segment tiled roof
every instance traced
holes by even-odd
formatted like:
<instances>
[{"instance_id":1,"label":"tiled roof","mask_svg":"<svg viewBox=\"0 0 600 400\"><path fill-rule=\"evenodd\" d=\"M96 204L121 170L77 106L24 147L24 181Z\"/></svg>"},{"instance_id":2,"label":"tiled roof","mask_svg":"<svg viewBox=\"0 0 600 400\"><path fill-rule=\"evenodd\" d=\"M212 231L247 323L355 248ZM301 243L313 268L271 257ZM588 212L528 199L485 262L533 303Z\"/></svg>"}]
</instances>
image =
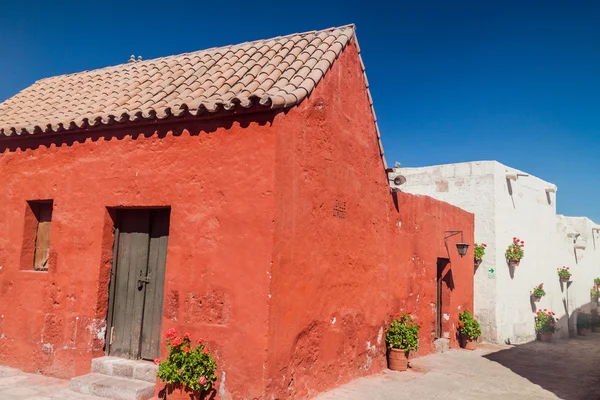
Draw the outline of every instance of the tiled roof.
<instances>
[{"instance_id":1,"label":"tiled roof","mask_svg":"<svg viewBox=\"0 0 600 400\"><path fill-rule=\"evenodd\" d=\"M197 115L242 107L248 108L256 104L271 108L291 107L299 103L310 94L354 35L354 25L251 42L144 61L139 61L95 70L43 79L0 104L0 136L8 136L61 131L122 122L162 119L172 116Z\"/></svg>"}]
</instances>

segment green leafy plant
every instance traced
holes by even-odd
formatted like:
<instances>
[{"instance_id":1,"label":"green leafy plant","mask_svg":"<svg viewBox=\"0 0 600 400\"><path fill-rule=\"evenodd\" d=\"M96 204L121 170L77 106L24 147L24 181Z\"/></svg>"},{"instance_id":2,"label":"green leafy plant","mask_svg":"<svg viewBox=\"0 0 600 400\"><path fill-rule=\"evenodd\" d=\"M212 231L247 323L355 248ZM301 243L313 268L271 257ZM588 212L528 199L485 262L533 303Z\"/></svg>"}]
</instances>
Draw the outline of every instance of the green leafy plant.
<instances>
[{"instance_id":1,"label":"green leafy plant","mask_svg":"<svg viewBox=\"0 0 600 400\"><path fill-rule=\"evenodd\" d=\"M169 350L169 354L167 360L154 359L154 363L159 365L158 376L160 380L169 384L179 384L184 385L193 390L201 392L210 390L216 379L216 363L212 358L208 350L203 343L203 339L198 339L198 344L194 347L191 343L191 335L187 333L180 337L175 329L171 328L166 335L166 340Z\"/></svg>"},{"instance_id":2,"label":"green leafy plant","mask_svg":"<svg viewBox=\"0 0 600 400\"><path fill-rule=\"evenodd\" d=\"M459 314L459 326L458 330L461 336L471 339L477 339L481 334L480 326L478 321L473 317L469 310L465 310Z\"/></svg>"},{"instance_id":3,"label":"green leafy plant","mask_svg":"<svg viewBox=\"0 0 600 400\"><path fill-rule=\"evenodd\" d=\"M594 284L596 287L600 287L600 278L595 278L594 280Z\"/></svg>"},{"instance_id":4,"label":"green leafy plant","mask_svg":"<svg viewBox=\"0 0 600 400\"><path fill-rule=\"evenodd\" d=\"M524 256L524 252L523 248L525 243L521 240L516 237L513 238L513 244L509 245L505 253L506 259L511 260L511 259L516 260L521 260Z\"/></svg>"},{"instance_id":5,"label":"green leafy plant","mask_svg":"<svg viewBox=\"0 0 600 400\"><path fill-rule=\"evenodd\" d=\"M386 331L386 335L385 340L388 347L408 351L414 351L418 350L418 338L420 325L414 322L412 317L409 314L405 313L400 317L398 317L391 322L390 326Z\"/></svg>"},{"instance_id":6,"label":"green leafy plant","mask_svg":"<svg viewBox=\"0 0 600 400\"><path fill-rule=\"evenodd\" d=\"M535 326L536 332L540 333L547 332L555 332L556 328L556 325L559 320L558 318L555 318L555 313L545 309L543 310L538 310L536 314L535 322Z\"/></svg>"},{"instance_id":7,"label":"green leafy plant","mask_svg":"<svg viewBox=\"0 0 600 400\"><path fill-rule=\"evenodd\" d=\"M564 266L562 267L557 269L558 276L561 278L565 278L566 279L571 277L572 275L569 270L569 267Z\"/></svg>"},{"instance_id":8,"label":"green leafy plant","mask_svg":"<svg viewBox=\"0 0 600 400\"><path fill-rule=\"evenodd\" d=\"M485 248L488 246L484 243L480 244L475 243L474 248L474 257L476 261L481 261L483 258L485 254Z\"/></svg>"},{"instance_id":9,"label":"green leafy plant","mask_svg":"<svg viewBox=\"0 0 600 400\"><path fill-rule=\"evenodd\" d=\"M593 299L597 300L599 298L600 294L600 290L598 288L594 287L595 288L590 289L590 294L592 298Z\"/></svg>"},{"instance_id":10,"label":"green leafy plant","mask_svg":"<svg viewBox=\"0 0 600 400\"><path fill-rule=\"evenodd\" d=\"M543 288L543 283L541 283L541 284L533 288L533 290L532 295L536 297L542 297L546 294Z\"/></svg>"},{"instance_id":11,"label":"green leafy plant","mask_svg":"<svg viewBox=\"0 0 600 400\"><path fill-rule=\"evenodd\" d=\"M600 326L600 315L599 315L597 310L596 309L592 309L591 312L591 322L592 326Z\"/></svg>"},{"instance_id":12,"label":"green leafy plant","mask_svg":"<svg viewBox=\"0 0 600 400\"><path fill-rule=\"evenodd\" d=\"M579 328L590 328L592 321L592 315L583 311L580 309L578 309L577 319L576 323Z\"/></svg>"}]
</instances>

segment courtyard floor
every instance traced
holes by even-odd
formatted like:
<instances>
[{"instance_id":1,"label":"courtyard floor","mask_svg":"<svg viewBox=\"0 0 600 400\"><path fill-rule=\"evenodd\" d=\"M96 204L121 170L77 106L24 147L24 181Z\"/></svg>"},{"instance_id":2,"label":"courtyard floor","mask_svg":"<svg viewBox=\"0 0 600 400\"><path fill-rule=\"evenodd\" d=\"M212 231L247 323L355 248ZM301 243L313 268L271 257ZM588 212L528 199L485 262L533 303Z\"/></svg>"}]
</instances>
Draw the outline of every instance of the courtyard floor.
<instances>
[{"instance_id":1,"label":"courtyard floor","mask_svg":"<svg viewBox=\"0 0 600 400\"><path fill-rule=\"evenodd\" d=\"M588 336L550 343L534 342L517 346L498 346L484 345L474 351L457 350L423 357L411 360L412 370L405 372L395 372L387 370L382 374L358 379L331 391L317 396L315 400L343 399L348 400L399 400L408 399L449 400L542 399L585 400L600 399L600 333L592 333Z\"/></svg>"},{"instance_id":2,"label":"courtyard floor","mask_svg":"<svg viewBox=\"0 0 600 400\"><path fill-rule=\"evenodd\" d=\"M314 400L330 400L334 399L349 400L395 400L412 399L445 400L546 399L585 400L600 399L600 332L589 336L549 344L537 342L516 346L503 346L481 345L474 351L455 350L411 360L411 370L402 373L389 371L376 375L355 380L334 390L319 395ZM0 367L0 400L98 400L102 398L75 393L68 390L68 381L25 373L10 368Z\"/></svg>"}]
</instances>

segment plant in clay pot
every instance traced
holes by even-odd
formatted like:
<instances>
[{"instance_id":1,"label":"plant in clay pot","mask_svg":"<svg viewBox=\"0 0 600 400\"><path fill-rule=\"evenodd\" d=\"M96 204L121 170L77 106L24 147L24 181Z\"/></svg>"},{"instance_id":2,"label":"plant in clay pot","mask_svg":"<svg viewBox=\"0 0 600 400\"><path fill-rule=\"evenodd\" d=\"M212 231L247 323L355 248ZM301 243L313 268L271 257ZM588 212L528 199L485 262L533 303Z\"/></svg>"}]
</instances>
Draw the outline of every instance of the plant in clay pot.
<instances>
[{"instance_id":1,"label":"plant in clay pot","mask_svg":"<svg viewBox=\"0 0 600 400\"><path fill-rule=\"evenodd\" d=\"M597 302L599 298L600 294L600 289L599 289L595 287L590 290L591 301Z\"/></svg>"},{"instance_id":2,"label":"plant in clay pot","mask_svg":"<svg viewBox=\"0 0 600 400\"><path fill-rule=\"evenodd\" d=\"M558 318L555 318L555 313L546 309L542 310L538 310L536 314L535 322L535 326L536 332L540 341L545 342L551 342L552 336L556 329L556 325L559 320Z\"/></svg>"},{"instance_id":3,"label":"plant in clay pot","mask_svg":"<svg viewBox=\"0 0 600 400\"><path fill-rule=\"evenodd\" d=\"M532 294L531 296L534 302L539 302L541 299L541 297L545 296L545 292L543 288L543 283L540 283L539 285L533 288Z\"/></svg>"},{"instance_id":4,"label":"plant in clay pot","mask_svg":"<svg viewBox=\"0 0 600 400\"><path fill-rule=\"evenodd\" d=\"M600 316L597 309L592 309L591 312L591 326L592 332L600 332Z\"/></svg>"},{"instance_id":5,"label":"plant in clay pot","mask_svg":"<svg viewBox=\"0 0 600 400\"><path fill-rule=\"evenodd\" d=\"M474 246L474 259L475 267L479 267L483 260L483 258L485 254L485 248L488 246L484 243L480 244L475 243Z\"/></svg>"},{"instance_id":6,"label":"plant in clay pot","mask_svg":"<svg viewBox=\"0 0 600 400\"><path fill-rule=\"evenodd\" d=\"M592 321L592 315L589 313L587 313L580 309L578 309L577 319L576 321L578 334L584 336L588 334L590 330Z\"/></svg>"},{"instance_id":7,"label":"plant in clay pot","mask_svg":"<svg viewBox=\"0 0 600 400\"><path fill-rule=\"evenodd\" d=\"M521 260L524 256L524 242L516 237L513 237L513 243L506 249L505 256L511 267L518 266Z\"/></svg>"},{"instance_id":8,"label":"plant in clay pot","mask_svg":"<svg viewBox=\"0 0 600 400\"><path fill-rule=\"evenodd\" d=\"M570 278L572 275L569 269L569 267L564 266L562 267L557 269L557 273L559 277L561 282L566 283L570 282Z\"/></svg>"},{"instance_id":9,"label":"plant in clay pot","mask_svg":"<svg viewBox=\"0 0 600 400\"><path fill-rule=\"evenodd\" d=\"M600 288L600 278L595 278L594 280L594 284L595 288Z\"/></svg>"},{"instance_id":10,"label":"plant in clay pot","mask_svg":"<svg viewBox=\"0 0 600 400\"><path fill-rule=\"evenodd\" d=\"M477 345L477 340L481 333L479 322L473 317L469 310L465 310L459 314L458 332L459 332L461 343L461 347L462 347L468 350L475 350Z\"/></svg>"},{"instance_id":11,"label":"plant in clay pot","mask_svg":"<svg viewBox=\"0 0 600 400\"><path fill-rule=\"evenodd\" d=\"M182 336L178 336L176 329L170 328L166 335L166 342L168 346L169 352L168 358L163 361L156 359L155 364L159 365L158 378L167 384L167 400L190 400L190 398L197 399L210 390L216 379L216 363L212 358L208 350L203 343L203 339L199 339L196 346L192 345L191 336L188 332Z\"/></svg>"},{"instance_id":12,"label":"plant in clay pot","mask_svg":"<svg viewBox=\"0 0 600 400\"><path fill-rule=\"evenodd\" d=\"M397 371L405 371L408 367L408 358L409 352L418 350L419 333L420 325L414 322L412 317L408 313L404 313L402 316L396 315L396 318L391 322L390 326L386 331L385 341L388 349L387 356L389 369Z\"/></svg>"}]
</instances>

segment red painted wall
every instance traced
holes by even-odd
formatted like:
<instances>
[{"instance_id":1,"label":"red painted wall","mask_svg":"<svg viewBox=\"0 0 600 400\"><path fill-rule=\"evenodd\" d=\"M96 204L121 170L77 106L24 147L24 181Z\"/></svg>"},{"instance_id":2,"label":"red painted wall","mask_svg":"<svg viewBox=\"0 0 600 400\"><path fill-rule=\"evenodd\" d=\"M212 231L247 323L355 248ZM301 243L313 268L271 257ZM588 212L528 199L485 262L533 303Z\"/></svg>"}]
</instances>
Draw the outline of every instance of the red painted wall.
<instances>
[{"instance_id":1,"label":"red painted wall","mask_svg":"<svg viewBox=\"0 0 600 400\"><path fill-rule=\"evenodd\" d=\"M36 149L7 151L0 155L0 300L0 364L60 377L71 377L89 372L91 359L103 355L104 335L112 244L112 222L106 207L129 206L171 206L171 220L167 259L163 331L173 327L204 337L217 358L220 378L225 377L224 388L235 398L260 395L263 391L262 372L266 357L268 325L267 297L273 233L274 132L270 127L272 116L264 116L260 124L241 117L239 122L199 122L174 129L177 136L151 127L105 132L95 141L88 139L83 143L71 143L68 136L62 136L63 144L46 147L47 141L19 142L20 147L30 142ZM52 258L48 272L32 272L32 265L20 266L26 200L54 199L51 244Z\"/></svg>"},{"instance_id":2,"label":"red painted wall","mask_svg":"<svg viewBox=\"0 0 600 400\"><path fill-rule=\"evenodd\" d=\"M171 206L171 221L167 260L163 332L172 326L205 338L218 361L218 388L224 398L240 399L288 397L303 398L359 376L379 372L385 365L384 329L395 312L412 310L422 325L420 355L432 351L437 257L448 257L443 238L445 230L464 230L465 241L473 243L473 215L430 198L399 194L395 205L388 189L356 48L350 44L309 99L286 113L239 116L234 120L211 120L100 131L77 136L61 135L56 145L48 138L0 141L0 274L0 363L64 378L89 372L91 358L102 356L112 243L112 219L106 207L133 206ZM46 273L23 270L21 263L27 200L54 199L50 270ZM453 245L449 246L455 289L447 292L448 332L453 332L459 309L472 308L473 255L459 258Z\"/></svg>"},{"instance_id":3,"label":"red painted wall","mask_svg":"<svg viewBox=\"0 0 600 400\"><path fill-rule=\"evenodd\" d=\"M433 350L436 292L437 257L449 257L444 244L444 230L463 230L466 242L473 243L473 214L430 198L399 194L396 207L391 196L379 153L377 139L356 48L351 44L340 57L308 102L292 110L275 127L278 131L275 200L276 222L270 325L267 393L269 398L304 398L362 375L378 372L385 366L384 330L395 312L412 311L422 326L419 354L427 354ZM457 255L453 237L450 248L455 288L445 293L450 320L443 326L446 331L453 331L460 307L473 309L473 252L462 259ZM339 207L345 204L345 214L342 219Z\"/></svg>"}]
</instances>

